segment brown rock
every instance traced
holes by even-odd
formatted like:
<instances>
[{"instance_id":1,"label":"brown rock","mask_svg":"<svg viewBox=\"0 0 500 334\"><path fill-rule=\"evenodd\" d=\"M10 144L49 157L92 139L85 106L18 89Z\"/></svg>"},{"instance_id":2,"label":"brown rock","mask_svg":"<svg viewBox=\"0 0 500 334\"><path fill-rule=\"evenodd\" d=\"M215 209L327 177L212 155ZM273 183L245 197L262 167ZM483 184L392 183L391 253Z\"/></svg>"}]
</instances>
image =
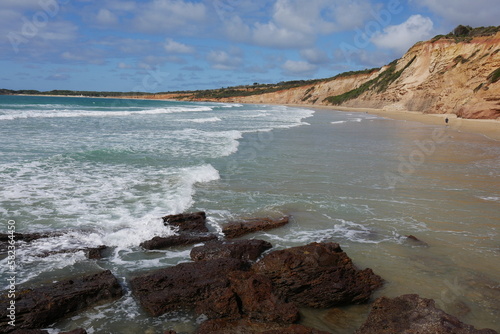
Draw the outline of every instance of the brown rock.
<instances>
[{"instance_id":1,"label":"brown rock","mask_svg":"<svg viewBox=\"0 0 500 334\"><path fill-rule=\"evenodd\" d=\"M34 329L46 327L55 321L71 313L78 311L95 304L110 301L121 297L123 293L122 289L117 280L109 271L104 271L99 273L66 280L33 289L18 289L15 294L16 322L16 328L21 329ZM0 296L0 332L7 332L12 329L8 324L7 312L12 300L6 292Z\"/></svg>"},{"instance_id":2,"label":"brown rock","mask_svg":"<svg viewBox=\"0 0 500 334\"><path fill-rule=\"evenodd\" d=\"M216 319L214 320L209 320L202 323L196 332L196 334L236 334L234 333L243 334L329 334L326 332L296 324L285 326L275 323L266 323L254 321L247 319L242 319L234 321L230 321L223 319Z\"/></svg>"},{"instance_id":3,"label":"brown rock","mask_svg":"<svg viewBox=\"0 0 500 334\"><path fill-rule=\"evenodd\" d=\"M455 317L446 313L440 309L436 308L434 300L422 298L415 294L410 294L401 296L394 298L380 297L374 303L366 321L355 333L358 334L391 334L395 333L410 334L447 334L451 333L456 334L498 334L495 330L487 329L477 330L473 326L462 323Z\"/></svg>"},{"instance_id":4,"label":"brown rock","mask_svg":"<svg viewBox=\"0 0 500 334\"><path fill-rule=\"evenodd\" d=\"M153 316L158 316L166 312L181 309L192 309L198 304L206 300L212 295L221 295L226 293L226 289L229 285L227 274L232 271L241 270L245 270L248 266L246 262L240 260L229 258L222 258L220 259L210 260L191 263L182 263L176 266L162 269L143 275L136 277L131 280L131 287L134 294L139 300L140 304Z\"/></svg>"},{"instance_id":5,"label":"brown rock","mask_svg":"<svg viewBox=\"0 0 500 334\"><path fill-rule=\"evenodd\" d=\"M412 244L418 246L429 247L429 245L425 242L412 235L408 235L406 240Z\"/></svg>"},{"instance_id":6,"label":"brown rock","mask_svg":"<svg viewBox=\"0 0 500 334\"><path fill-rule=\"evenodd\" d=\"M198 234L182 233L179 235L165 237L161 237L157 236L151 239L152 240L145 241L140 244L143 248L150 250L157 249L164 249L169 247L180 246L185 246L194 244L198 243L217 239L217 235L213 234Z\"/></svg>"},{"instance_id":7,"label":"brown rock","mask_svg":"<svg viewBox=\"0 0 500 334\"><path fill-rule=\"evenodd\" d=\"M353 265L351 260L336 243L313 243L308 245L271 252L252 267L255 272L269 277L272 281L277 295L285 300L295 302L300 306L324 308L347 304L354 304L366 302L370 297L373 291L382 285L382 279L370 269L359 270Z\"/></svg>"},{"instance_id":8,"label":"brown rock","mask_svg":"<svg viewBox=\"0 0 500 334\"><path fill-rule=\"evenodd\" d=\"M289 222L289 218L290 217L286 216L279 219L274 220L269 218L258 218L245 220L243 221L231 222L222 227L222 231L227 238L235 238L252 232L259 231L267 230L279 227L285 225Z\"/></svg>"},{"instance_id":9,"label":"brown rock","mask_svg":"<svg viewBox=\"0 0 500 334\"><path fill-rule=\"evenodd\" d=\"M193 248L190 255L192 260L196 261L212 259L224 257L230 257L245 260L255 261L263 252L273 247L269 242L254 239L255 240L215 241L211 241L206 243L205 245Z\"/></svg>"},{"instance_id":10,"label":"brown rock","mask_svg":"<svg viewBox=\"0 0 500 334\"><path fill-rule=\"evenodd\" d=\"M195 213L188 213L172 215L169 215L162 217L163 221L166 226L172 226L177 227L179 232L194 232L199 233L208 232L208 228L206 226L206 216L205 212L197 212Z\"/></svg>"},{"instance_id":11,"label":"brown rock","mask_svg":"<svg viewBox=\"0 0 500 334\"><path fill-rule=\"evenodd\" d=\"M265 276L249 272L243 272L239 271L230 273L229 277L232 289L238 297L242 315L253 320L264 322L273 322L287 324L296 322L299 318L299 313L297 308L294 304L286 303L281 300L274 294L271 280Z\"/></svg>"},{"instance_id":12,"label":"brown rock","mask_svg":"<svg viewBox=\"0 0 500 334\"><path fill-rule=\"evenodd\" d=\"M107 249L107 246L103 245L101 245L101 246L93 248L87 248L85 251L86 255L88 259L100 259L102 258L102 254L101 252Z\"/></svg>"}]
</instances>

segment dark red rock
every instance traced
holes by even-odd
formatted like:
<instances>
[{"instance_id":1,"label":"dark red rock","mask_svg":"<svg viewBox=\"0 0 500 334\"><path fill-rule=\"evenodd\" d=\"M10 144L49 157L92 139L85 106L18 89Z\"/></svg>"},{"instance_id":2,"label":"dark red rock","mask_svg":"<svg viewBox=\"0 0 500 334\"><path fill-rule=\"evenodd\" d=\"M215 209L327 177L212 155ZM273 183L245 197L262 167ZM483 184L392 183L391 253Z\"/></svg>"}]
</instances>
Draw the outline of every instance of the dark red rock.
<instances>
[{"instance_id":1,"label":"dark red rock","mask_svg":"<svg viewBox=\"0 0 500 334\"><path fill-rule=\"evenodd\" d=\"M217 235L213 234L197 234L182 233L182 234L173 236L163 237L156 236L150 240L142 242L140 245L142 247L149 250L158 249L164 249L169 247L180 246L185 246L207 241L213 240L217 239Z\"/></svg>"},{"instance_id":2,"label":"dark red rock","mask_svg":"<svg viewBox=\"0 0 500 334\"><path fill-rule=\"evenodd\" d=\"M265 322L273 322L285 324L289 324L298 321L299 317L299 312L297 308L294 304L284 302L273 293L273 287L270 279L262 275L256 274L252 272L247 272L237 271L229 274L229 278L231 283L231 288L238 297L242 315L256 321Z\"/></svg>"},{"instance_id":3,"label":"dark red rock","mask_svg":"<svg viewBox=\"0 0 500 334\"><path fill-rule=\"evenodd\" d=\"M366 321L355 333L358 334L394 334L392 333L422 334L498 334L496 331L489 329L476 330L473 326L465 324L460 321L455 317L446 313L440 309L436 308L434 300L422 298L415 294L410 294L394 298L380 297L374 303Z\"/></svg>"},{"instance_id":4,"label":"dark red rock","mask_svg":"<svg viewBox=\"0 0 500 334\"><path fill-rule=\"evenodd\" d=\"M55 251L48 251L35 255L38 257L42 257L42 258L50 256L57 254L64 254L80 252L80 251L84 252L87 258L90 259L101 259L102 257L101 251L108 249L106 248L108 247L103 245L98 247L92 248L82 248L66 249Z\"/></svg>"},{"instance_id":5,"label":"dark red rock","mask_svg":"<svg viewBox=\"0 0 500 334\"><path fill-rule=\"evenodd\" d=\"M279 219L261 218L257 218L240 221L230 222L222 227L222 231L227 238L235 238L253 232L267 230L279 227L285 225L289 222L289 218L290 217L286 216Z\"/></svg>"},{"instance_id":6,"label":"dark red rock","mask_svg":"<svg viewBox=\"0 0 500 334\"><path fill-rule=\"evenodd\" d=\"M269 242L261 240L257 240L252 240L217 241L211 241L202 246L194 247L191 251L190 255L192 260L196 261L214 259L224 257L230 257L245 260L255 261L265 251L273 247Z\"/></svg>"},{"instance_id":7,"label":"dark red rock","mask_svg":"<svg viewBox=\"0 0 500 334\"><path fill-rule=\"evenodd\" d=\"M116 278L112 275L110 271L104 271L99 273L66 280L32 289L24 289L21 287L15 292L16 324L16 328L21 329L32 329L43 328L51 324L58 319L87 307L98 303L107 302L121 297L123 293L122 289ZM0 332L7 332L12 329L8 326L7 308L12 302L7 291L0 296Z\"/></svg>"},{"instance_id":8,"label":"dark red rock","mask_svg":"<svg viewBox=\"0 0 500 334\"><path fill-rule=\"evenodd\" d=\"M233 334L237 333L240 334L329 334L329 333L301 325L296 324L290 325L284 325L276 323L265 323L256 321L252 321L248 319L242 319L229 321L225 319L217 319L213 320L209 320L202 323L195 333L198 334Z\"/></svg>"},{"instance_id":9,"label":"dark red rock","mask_svg":"<svg viewBox=\"0 0 500 334\"><path fill-rule=\"evenodd\" d=\"M348 304L358 304L368 301L373 291L382 285L382 279L370 269L358 270L353 264L351 260L336 243L313 243L308 245L271 252L251 267L254 271L271 279L277 296L285 300L295 302L300 306L324 308Z\"/></svg>"},{"instance_id":10,"label":"dark red rock","mask_svg":"<svg viewBox=\"0 0 500 334\"><path fill-rule=\"evenodd\" d=\"M176 266L162 269L136 277L131 280L131 286L133 293L138 299L143 308L147 310L152 316L157 316L169 311L184 309L192 309L207 300L212 296L227 293L226 289L229 285L228 273L238 270L245 270L249 267L245 261L229 258L222 258L220 259L202 261L191 263L182 263Z\"/></svg>"},{"instance_id":11,"label":"dark red rock","mask_svg":"<svg viewBox=\"0 0 500 334\"><path fill-rule=\"evenodd\" d=\"M208 228L206 226L206 216L205 212L197 212L195 213L186 213L173 215L169 215L162 217L163 221L166 226L170 226L177 227L179 232L188 232L199 233L208 232Z\"/></svg>"},{"instance_id":12,"label":"dark red rock","mask_svg":"<svg viewBox=\"0 0 500 334\"><path fill-rule=\"evenodd\" d=\"M102 257L102 251L106 250L108 246L102 245L101 246L93 248L86 248L85 251L86 255L88 259L101 259Z\"/></svg>"},{"instance_id":13,"label":"dark red rock","mask_svg":"<svg viewBox=\"0 0 500 334\"><path fill-rule=\"evenodd\" d=\"M418 246L429 247L429 245L425 242L412 235L408 235L406 238L407 241L414 245Z\"/></svg>"}]
</instances>

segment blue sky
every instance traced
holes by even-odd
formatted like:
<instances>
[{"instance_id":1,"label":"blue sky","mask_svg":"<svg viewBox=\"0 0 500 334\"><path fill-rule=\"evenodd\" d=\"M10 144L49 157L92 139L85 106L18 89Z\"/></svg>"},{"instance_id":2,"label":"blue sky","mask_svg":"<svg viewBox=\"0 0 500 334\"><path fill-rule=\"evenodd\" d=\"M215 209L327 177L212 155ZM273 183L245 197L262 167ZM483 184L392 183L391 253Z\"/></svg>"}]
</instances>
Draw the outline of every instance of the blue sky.
<instances>
[{"instance_id":1,"label":"blue sky","mask_svg":"<svg viewBox=\"0 0 500 334\"><path fill-rule=\"evenodd\" d=\"M381 66L401 56L416 42L449 32L459 24L478 26L500 25L500 7L497 0L389 0L385 1L367 0L158 0L0 0L0 88L50 90L54 89L158 92L217 88L243 84L270 83L292 80L330 77L341 72Z\"/></svg>"}]
</instances>

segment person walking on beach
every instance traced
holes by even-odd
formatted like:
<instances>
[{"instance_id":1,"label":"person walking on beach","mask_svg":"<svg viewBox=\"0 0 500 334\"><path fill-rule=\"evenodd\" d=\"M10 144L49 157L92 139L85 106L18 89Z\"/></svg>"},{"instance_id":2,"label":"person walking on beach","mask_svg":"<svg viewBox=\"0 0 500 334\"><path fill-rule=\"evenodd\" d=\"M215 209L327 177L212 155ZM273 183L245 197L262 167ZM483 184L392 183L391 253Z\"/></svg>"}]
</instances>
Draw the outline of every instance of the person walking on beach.
<instances>
[{"instance_id":1,"label":"person walking on beach","mask_svg":"<svg viewBox=\"0 0 500 334\"><path fill-rule=\"evenodd\" d=\"M446 125L448 125L449 120L447 116L445 120Z\"/></svg>"}]
</instances>

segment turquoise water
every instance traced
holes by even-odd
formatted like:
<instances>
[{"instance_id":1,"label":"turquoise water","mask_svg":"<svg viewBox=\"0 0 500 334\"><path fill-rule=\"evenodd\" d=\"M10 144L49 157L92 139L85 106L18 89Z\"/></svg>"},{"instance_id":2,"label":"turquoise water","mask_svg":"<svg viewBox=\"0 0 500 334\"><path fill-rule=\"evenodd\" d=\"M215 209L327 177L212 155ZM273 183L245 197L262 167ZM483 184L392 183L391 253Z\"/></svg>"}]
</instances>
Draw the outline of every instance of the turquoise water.
<instances>
[{"instance_id":1,"label":"turquoise water","mask_svg":"<svg viewBox=\"0 0 500 334\"><path fill-rule=\"evenodd\" d=\"M1 214L5 222L15 219L18 232L65 231L64 235L18 246L18 281L27 285L102 269L110 269L128 290L128 277L134 273L189 261L189 248L145 252L137 245L155 235L171 235L158 218L166 214L202 210L207 212L210 228L217 232L224 221L240 217L293 215L292 223L274 231L251 236L269 240L277 249L318 241L337 241L360 268L370 267L387 281L377 295L394 296L405 293L416 293L435 300L445 310L478 327L500 328L500 236L500 143L478 135L463 133L460 129L423 125L419 123L389 120L366 114L291 108L279 106L102 99L0 96L0 181ZM56 329L86 328L92 333L160 333L169 327L188 334L195 328L197 319L187 314L169 314L151 319L140 309L127 289L126 296L113 303L96 307L55 325ZM334 333L351 333L366 316L367 305L333 310L303 310L303 323ZM101 245L110 245L106 258L98 261L86 260L83 252L39 257L43 252ZM430 245L424 248L404 240L410 233ZM7 266L5 258L0 265Z\"/></svg>"}]
</instances>

